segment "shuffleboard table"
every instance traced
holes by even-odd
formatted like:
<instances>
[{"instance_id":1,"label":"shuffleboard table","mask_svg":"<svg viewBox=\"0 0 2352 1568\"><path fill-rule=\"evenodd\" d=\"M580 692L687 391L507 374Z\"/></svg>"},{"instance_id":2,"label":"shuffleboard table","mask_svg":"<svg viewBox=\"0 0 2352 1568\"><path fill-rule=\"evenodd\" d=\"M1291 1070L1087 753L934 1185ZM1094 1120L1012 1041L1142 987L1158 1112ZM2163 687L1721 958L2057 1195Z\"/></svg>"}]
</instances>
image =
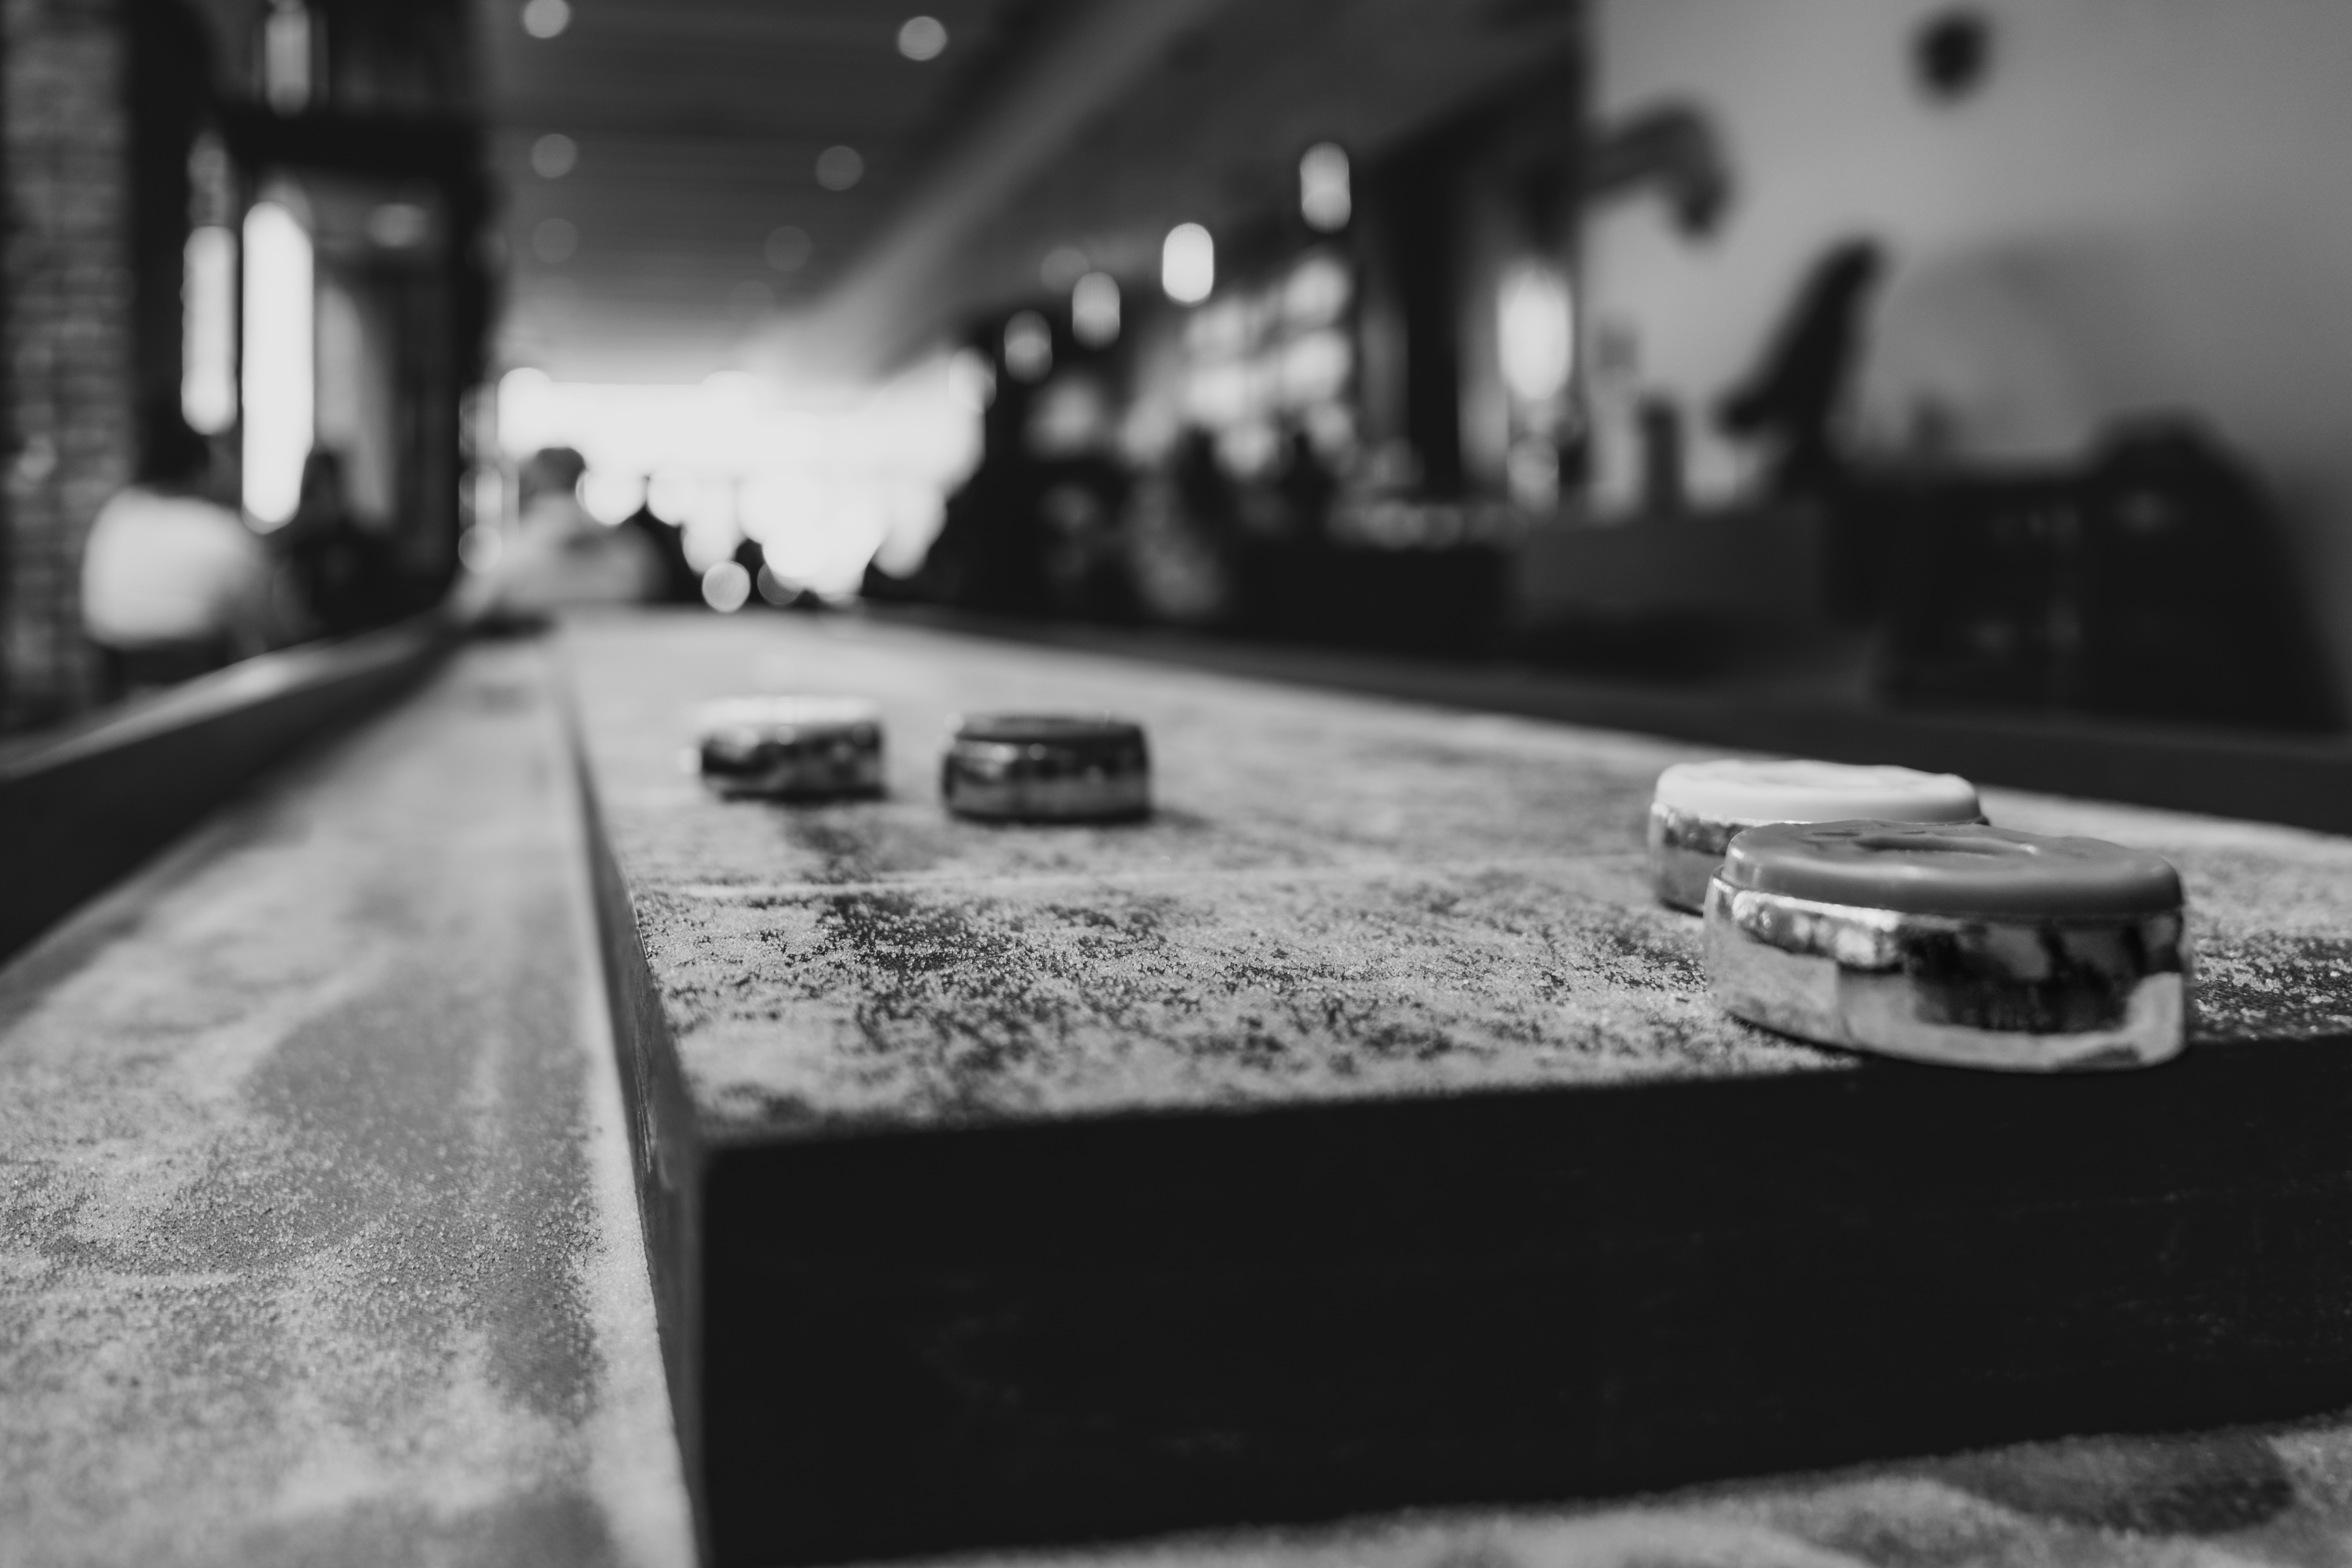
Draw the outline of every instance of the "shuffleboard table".
<instances>
[{"instance_id":1,"label":"shuffleboard table","mask_svg":"<svg viewBox=\"0 0 2352 1568\"><path fill-rule=\"evenodd\" d=\"M2154 849L2184 873L2196 958L2194 1043L2178 1061L2143 1072L2029 1079L1909 1066L1818 1050L1731 1021L1707 998L1696 922L1651 900L1640 831L1656 772L1704 751L1631 736L1396 704L849 618L636 616L577 621L562 634L650 1258L680 1431L717 1563L810 1563L1096 1540L1412 1506L1514 1504L2089 1432L2150 1431L2291 1416L2352 1405L2352 841L2269 826L1986 789L1994 822ZM940 805L939 755L952 714L993 709L1112 710L1149 727L1158 810L1136 825L1026 827L959 821ZM758 691L842 694L879 703L887 723L887 794L809 806L719 800L684 766L697 702Z\"/></svg>"}]
</instances>

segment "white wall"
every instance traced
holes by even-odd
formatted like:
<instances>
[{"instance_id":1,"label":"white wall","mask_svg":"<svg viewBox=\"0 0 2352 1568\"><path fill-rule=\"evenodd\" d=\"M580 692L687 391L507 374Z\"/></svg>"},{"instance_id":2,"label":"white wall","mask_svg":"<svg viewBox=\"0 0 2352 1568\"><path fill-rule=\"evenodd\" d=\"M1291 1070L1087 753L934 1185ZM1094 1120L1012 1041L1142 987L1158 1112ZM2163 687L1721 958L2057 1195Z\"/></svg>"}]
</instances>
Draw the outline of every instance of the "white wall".
<instances>
[{"instance_id":1,"label":"white wall","mask_svg":"<svg viewBox=\"0 0 2352 1568\"><path fill-rule=\"evenodd\" d=\"M1961 451L1993 458L2064 455L2116 413L2155 407L2194 408L2262 466L2282 505L2347 689L2352 689L2352 0L1986 0L1995 34L1992 72L1979 94L1950 105L1928 101L1915 86L1909 43L1928 0L1598 0L1599 109L1604 117L1674 97L1701 103L1727 135L1738 200L1725 229L1705 242L1681 238L1649 200L1600 214L1589 233L1588 300L1595 323L1631 329L1643 383L1679 397L1693 416L1696 480L1701 490L1730 483L1738 465L1700 416L1754 362L1810 262L1834 239L1864 233L1887 244L1894 264L1874 316L1858 416L1865 432L1892 440L1925 394L1955 413Z\"/></svg>"}]
</instances>

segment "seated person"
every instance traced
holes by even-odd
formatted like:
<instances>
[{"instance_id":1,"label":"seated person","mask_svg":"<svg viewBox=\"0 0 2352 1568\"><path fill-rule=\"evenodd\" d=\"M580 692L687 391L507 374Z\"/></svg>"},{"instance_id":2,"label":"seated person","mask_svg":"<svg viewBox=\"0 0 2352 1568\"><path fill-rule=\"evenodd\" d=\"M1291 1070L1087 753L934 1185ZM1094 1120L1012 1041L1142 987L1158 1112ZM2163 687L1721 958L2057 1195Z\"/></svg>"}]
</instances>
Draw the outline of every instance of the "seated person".
<instances>
[{"instance_id":1,"label":"seated person","mask_svg":"<svg viewBox=\"0 0 2352 1568\"><path fill-rule=\"evenodd\" d=\"M1884 249L1869 239L1852 239L1835 246L1814 265L1763 360L1744 383L1727 393L1717 409L1717 423L1728 434L1761 444L1768 456L1769 488L1776 497L1792 500L1833 500L1846 485L1848 465L1840 437L1839 419L1864 344L1867 308L1887 264Z\"/></svg>"},{"instance_id":2,"label":"seated person","mask_svg":"<svg viewBox=\"0 0 2352 1568\"><path fill-rule=\"evenodd\" d=\"M342 455L324 447L314 449L305 460L296 514L270 540L281 554L299 597L307 634L344 635L390 622L424 607L417 588L381 524L371 527L350 506Z\"/></svg>"},{"instance_id":3,"label":"seated person","mask_svg":"<svg viewBox=\"0 0 2352 1568\"><path fill-rule=\"evenodd\" d=\"M211 451L174 413L152 422L139 479L109 500L93 522L81 565L81 608L86 632L100 652L108 695L184 679L259 652L268 644L270 563L262 544L236 511L201 494Z\"/></svg>"},{"instance_id":4,"label":"seated person","mask_svg":"<svg viewBox=\"0 0 2352 1568\"><path fill-rule=\"evenodd\" d=\"M494 621L532 622L566 608L594 604L656 601L664 597L667 573L653 547L637 529L604 526L588 514L578 498L578 486L587 465L578 452L567 447L551 447L535 454L521 468L520 513L506 532L502 549L485 586L483 612Z\"/></svg>"}]
</instances>

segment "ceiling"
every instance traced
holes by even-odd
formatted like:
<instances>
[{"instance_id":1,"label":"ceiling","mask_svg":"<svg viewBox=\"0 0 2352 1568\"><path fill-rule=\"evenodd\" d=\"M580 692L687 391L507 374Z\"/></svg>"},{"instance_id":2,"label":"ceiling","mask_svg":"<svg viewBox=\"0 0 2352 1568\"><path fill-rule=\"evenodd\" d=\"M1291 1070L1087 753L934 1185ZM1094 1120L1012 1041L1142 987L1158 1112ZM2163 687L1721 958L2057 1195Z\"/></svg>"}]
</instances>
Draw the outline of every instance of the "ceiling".
<instances>
[{"instance_id":1,"label":"ceiling","mask_svg":"<svg viewBox=\"0 0 2352 1568\"><path fill-rule=\"evenodd\" d=\"M1223 7L1208 24L1183 35L1027 183L968 235L956 258L965 298L1034 291L1040 257L1053 246L1083 249L1094 263L1143 283L1156 277L1160 239L1175 222L1227 224L1248 215L1286 212L1295 199L1299 154L1318 141L1340 142L1360 169L1419 129L1476 103L1489 89L1535 72L1559 73L1562 140L1573 136L1574 84L1567 71L1580 30L1574 0L1265 0Z\"/></svg>"},{"instance_id":2,"label":"ceiling","mask_svg":"<svg viewBox=\"0 0 2352 1568\"><path fill-rule=\"evenodd\" d=\"M479 0L510 285L499 356L572 380L690 380L734 364L837 375L870 373L935 340L969 310L1036 294L1038 262L1050 248L1074 245L1113 270L1148 274L1160 235L1174 221L1217 221L1283 202L1299 150L1328 137L1365 156L1571 47L1577 0L573 0L570 26L548 40L524 31L518 0ZM900 57L897 29L919 7L946 23L950 47L925 64ZM866 172L856 187L836 193L817 181L817 156L835 144L856 148ZM549 131L574 139L578 163L557 179L532 172L531 145ZM814 241L808 264L787 274L769 264L768 236L791 225ZM578 248L562 261L542 259L532 240L549 218L574 225Z\"/></svg>"},{"instance_id":3,"label":"ceiling","mask_svg":"<svg viewBox=\"0 0 2352 1568\"><path fill-rule=\"evenodd\" d=\"M1028 0L573 0L569 26L549 39L525 31L520 0L484 0L480 20L494 163L502 185L509 299L499 350L506 363L534 363L564 379L688 380L727 364L760 319L823 290L903 194L931 148L1045 6ZM939 57L919 64L898 52L898 26L919 8L946 24L950 44ZM825 148L847 145L864 160L864 177L844 192L820 185L815 164ZM549 132L572 138L578 161L558 178L533 171L531 148ZM792 225L814 242L806 263L789 273L770 265L768 236ZM543 259L533 238L550 218L572 225L577 248L561 260Z\"/></svg>"}]
</instances>

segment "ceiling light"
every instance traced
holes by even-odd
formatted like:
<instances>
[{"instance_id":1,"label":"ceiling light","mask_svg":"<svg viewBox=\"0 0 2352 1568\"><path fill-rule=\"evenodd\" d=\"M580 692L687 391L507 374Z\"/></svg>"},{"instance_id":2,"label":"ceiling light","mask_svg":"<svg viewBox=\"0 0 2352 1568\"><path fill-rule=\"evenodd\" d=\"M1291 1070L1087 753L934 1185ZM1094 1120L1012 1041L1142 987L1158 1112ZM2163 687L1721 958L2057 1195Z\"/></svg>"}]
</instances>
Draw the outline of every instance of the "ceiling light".
<instances>
[{"instance_id":1,"label":"ceiling light","mask_svg":"<svg viewBox=\"0 0 2352 1568\"><path fill-rule=\"evenodd\" d=\"M806 265L813 256L814 245L812 238L803 228L786 225L772 231L764 244L764 255L768 265L778 273L790 273L797 271Z\"/></svg>"},{"instance_id":2,"label":"ceiling light","mask_svg":"<svg viewBox=\"0 0 2352 1568\"><path fill-rule=\"evenodd\" d=\"M1209 232L1200 225L1187 222L1171 230L1163 242L1161 275L1164 291L1177 303L1191 305L1207 299L1213 290L1215 274L1214 242Z\"/></svg>"},{"instance_id":3,"label":"ceiling light","mask_svg":"<svg viewBox=\"0 0 2352 1568\"><path fill-rule=\"evenodd\" d=\"M564 176L577 164L578 144L569 136L560 133L548 133L538 138L531 146L530 160L533 171L542 178L556 179Z\"/></svg>"},{"instance_id":4,"label":"ceiling light","mask_svg":"<svg viewBox=\"0 0 2352 1568\"><path fill-rule=\"evenodd\" d=\"M246 508L264 528L282 524L293 515L299 497L301 471L314 438L314 321L313 252L310 236L289 209L276 201L262 201L249 210L244 220L243 498Z\"/></svg>"},{"instance_id":5,"label":"ceiling light","mask_svg":"<svg viewBox=\"0 0 2352 1568\"><path fill-rule=\"evenodd\" d=\"M704 601L710 608L722 613L732 613L742 610L751 595L753 582L750 572L733 559L719 560L708 568L701 578L701 591Z\"/></svg>"},{"instance_id":6,"label":"ceiling light","mask_svg":"<svg viewBox=\"0 0 2352 1568\"><path fill-rule=\"evenodd\" d=\"M526 32L535 38L552 39L567 29L572 18L572 7L567 0L528 0L520 14L521 23Z\"/></svg>"},{"instance_id":7,"label":"ceiling light","mask_svg":"<svg viewBox=\"0 0 2352 1568\"><path fill-rule=\"evenodd\" d=\"M919 15L907 20L898 31L898 47L902 56L912 61L928 61L940 56L947 47L950 38L945 26L933 16Z\"/></svg>"},{"instance_id":8,"label":"ceiling light","mask_svg":"<svg viewBox=\"0 0 2352 1568\"><path fill-rule=\"evenodd\" d=\"M1300 212L1309 225L1322 232L1334 232L1345 226L1351 217L1352 204L1349 162L1345 151L1335 143L1324 142L1308 149L1299 161Z\"/></svg>"},{"instance_id":9,"label":"ceiling light","mask_svg":"<svg viewBox=\"0 0 2352 1568\"><path fill-rule=\"evenodd\" d=\"M1285 324L1293 330L1325 326L1339 319L1347 311L1355 289L1349 267L1328 249L1309 253L1295 267L1281 287L1281 312Z\"/></svg>"},{"instance_id":10,"label":"ceiling light","mask_svg":"<svg viewBox=\"0 0 2352 1568\"><path fill-rule=\"evenodd\" d=\"M184 248L182 413L192 427L205 434L220 434L234 425L236 415L236 349L237 240L226 226L206 225L193 228Z\"/></svg>"},{"instance_id":11,"label":"ceiling light","mask_svg":"<svg viewBox=\"0 0 2352 1568\"><path fill-rule=\"evenodd\" d=\"M282 114L299 113L309 105L312 94L313 34L310 11L297 0L276 0L263 26L262 65L265 95L272 109Z\"/></svg>"},{"instance_id":12,"label":"ceiling light","mask_svg":"<svg viewBox=\"0 0 2352 1568\"><path fill-rule=\"evenodd\" d=\"M1543 402L1559 395L1566 387L1573 366L1574 329L1571 302L1564 278L1556 268L1539 262L1520 262L1507 270L1497 296L1497 325L1502 374L1510 392L1528 402Z\"/></svg>"},{"instance_id":13,"label":"ceiling light","mask_svg":"<svg viewBox=\"0 0 2352 1568\"><path fill-rule=\"evenodd\" d=\"M859 183L865 172L865 161L856 150L844 144L828 148L819 154L815 163L815 176L819 183L827 190L837 192L846 191Z\"/></svg>"},{"instance_id":14,"label":"ceiling light","mask_svg":"<svg viewBox=\"0 0 2352 1568\"><path fill-rule=\"evenodd\" d=\"M1073 335L1081 344L1092 348L1104 348L1116 341L1121 328L1120 292L1116 280L1107 273L1090 272L1080 277L1073 287L1071 303Z\"/></svg>"},{"instance_id":15,"label":"ceiling light","mask_svg":"<svg viewBox=\"0 0 2352 1568\"><path fill-rule=\"evenodd\" d=\"M585 510L597 521L607 526L619 526L645 504L646 490L646 476L625 469L605 465L588 467L579 486L579 497Z\"/></svg>"},{"instance_id":16,"label":"ceiling light","mask_svg":"<svg viewBox=\"0 0 2352 1568\"><path fill-rule=\"evenodd\" d=\"M1009 319L1003 332L1003 359L1008 372L1016 380L1030 382L1041 381L1052 371L1053 360L1051 329L1042 315L1034 311L1024 310Z\"/></svg>"}]
</instances>

